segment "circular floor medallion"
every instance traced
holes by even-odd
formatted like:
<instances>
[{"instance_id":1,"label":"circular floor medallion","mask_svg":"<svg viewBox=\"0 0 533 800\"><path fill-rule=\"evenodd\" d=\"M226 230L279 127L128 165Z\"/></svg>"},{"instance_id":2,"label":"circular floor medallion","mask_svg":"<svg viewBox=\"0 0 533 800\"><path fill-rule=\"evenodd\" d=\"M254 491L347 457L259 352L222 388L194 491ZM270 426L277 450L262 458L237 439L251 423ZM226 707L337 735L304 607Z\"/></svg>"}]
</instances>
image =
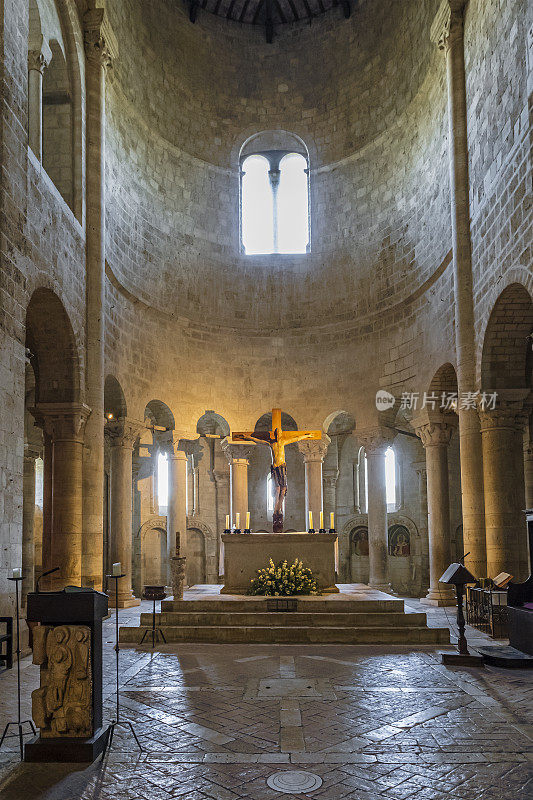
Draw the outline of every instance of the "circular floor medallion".
<instances>
[{"instance_id":1,"label":"circular floor medallion","mask_svg":"<svg viewBox=\"0 0 533 800\"><path fill-rule=\"evenodd\" d=\"M322 784L322 779L315 774L304 771L283 771L272 774L267 780L267 785L271 788L279 792L294 794L301 794L310 792L319 788Z\"/></svg>"}]
</instances>

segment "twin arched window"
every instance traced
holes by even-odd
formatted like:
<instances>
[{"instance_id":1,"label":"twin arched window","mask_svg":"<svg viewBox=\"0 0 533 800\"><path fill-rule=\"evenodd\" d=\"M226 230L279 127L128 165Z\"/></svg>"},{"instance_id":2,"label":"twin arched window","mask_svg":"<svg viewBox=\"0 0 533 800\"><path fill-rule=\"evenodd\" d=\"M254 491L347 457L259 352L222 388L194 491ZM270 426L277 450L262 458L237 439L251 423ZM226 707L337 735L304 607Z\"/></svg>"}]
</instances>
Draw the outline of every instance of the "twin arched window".
<instances>
[{"instance_id":1,"label":"twin arched window","mask_svg":"<svg viewBox=\"0 0 533 800\"><path fill-rule=\"evenodd\" d=\"M309 251L309 174L307 157L301 153L282 150L270 150L249 155L241 161L241 240L245 254L302 254Z\"/></svg>"}]
</instances>

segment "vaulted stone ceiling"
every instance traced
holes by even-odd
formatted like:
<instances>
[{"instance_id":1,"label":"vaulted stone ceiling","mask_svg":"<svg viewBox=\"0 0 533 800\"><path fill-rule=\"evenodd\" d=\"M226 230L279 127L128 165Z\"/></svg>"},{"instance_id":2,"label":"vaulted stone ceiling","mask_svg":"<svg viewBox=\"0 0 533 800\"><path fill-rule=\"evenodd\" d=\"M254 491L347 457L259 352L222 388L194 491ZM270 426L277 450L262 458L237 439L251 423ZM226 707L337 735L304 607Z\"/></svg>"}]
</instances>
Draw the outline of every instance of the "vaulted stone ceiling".
<instances>
[{"instance_id":1,"label":"vaulted stone ceiling","mask_svg":"<svg viewBox=\"0 0 533 800\"><path fill-rule=\"evenodd\" d=\"M311 20L337 7L341 7L346 18L350 16L352 6L357 5L357 0L187 0L191 22L195 21L199 12L203 10L229 20L245 24L259 25L265 27L267 42L273 39L274 26L304 20Z\"/></svg>"}]
</instances>

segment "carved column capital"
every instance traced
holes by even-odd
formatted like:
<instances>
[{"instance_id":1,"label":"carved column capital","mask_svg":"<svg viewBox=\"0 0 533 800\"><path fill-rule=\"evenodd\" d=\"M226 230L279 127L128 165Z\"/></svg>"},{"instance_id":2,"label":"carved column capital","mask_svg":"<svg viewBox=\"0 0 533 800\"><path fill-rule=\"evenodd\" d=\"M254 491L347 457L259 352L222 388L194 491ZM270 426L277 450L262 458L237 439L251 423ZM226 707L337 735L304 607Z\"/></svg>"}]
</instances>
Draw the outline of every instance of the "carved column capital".
<instances>
[{"instance_id":1,"label":"carved column capital","mask_svg":"<svg viewBox=\"0 0 533 800\"><path fill-rule=\"evenodd\" d=\"M104 9L100 8L88 10L84 15L83 19L85 52L87 60L92 65L104 68L112 66L112 62L118 55L118 46L116 38L108 22Z\"/></svg>"},{"instance_id":2,"label":"carved column capital","mask_svg":"<svg viewBox=\"0 0 533 800\"><path fill-rule=\"evenodd\" d=\"M432 414L424 413L411 423L424 448L435 446L448 446L454 430L457 426L457 421L455 417L451 415Z\"/></svg>"},{"instance_id":3,"label":"carved column capital","mask_svg":"<svg viewBox=\"0 0 533 800\"><path fill-rule=\"evenodd\" d=\"M339 476L339 470L337 469L332 470L328 469L323 469L323 479L326 487L336 488L337 483Z\"/></svg>"},{"instance_id":4,"label":"carved column capital","mask_svg":"<svg viewBox=\"0 0 533 800\"><path fill-rule=\"evenodd\" d=\"M245 464L249 467L249 461L255 445L251 444L237 443L232 442L228 437L221 442L221 447L227 458L230 465L237 463Z\"/></svg>"},{"instance_id":5,"label":"carved column capital","mask_svg":"<svg viewBox=\"0 0 533 800\"><path fill-rule=\"evenodd\" d=\"M38 72L42 75L45 69L50 63L52 56L51 50L47 44L43 42L41 49L33 49L28 51L28 70L31 71L33 70Z\"/></svg>"},{"instance_id":6,"label":"carved column capital","mask_svg":"<svg viewBox=\"0 0 533 800\"><path fill-rule=\"evenodd\" d=\"M464 8L466 4L466 0L442 0L430 30L430 38L438 47L442 52L447 52L454 40L462 39L464 32Z\"/></svg>"},{"instance_id":7,"label":"carved column capital","mask_svg":"<svg viewBox=\"0 0 533 800\"><path fill-rule=\"evenodd\" d=\"M38 458L42 456L42 448L31 442L25 442L24 447L24 460L34 462Z\"/></svg>"},{"instance_id":8,"label":"carved column capital","mask_svg":"<svg viewBox=\"0 0 533 800\"><path fill-rule=\"evenodd\" d=\"M83 443L84 439L85 424L90 414L90 408L82 403L42 403L30 410L38 425L42 425L44 432L51 437L52 442L63 441L74 441Z\"/></svg>"},{"instance_id":9,"label":"carved column capital","mask_svg":"<svg viewBox=\"0 0 533 800\"><path fill-rule=\"evenodd\" d=\"M218 487L229 486L229 479L230 481L229 471L225 471L217 469L213 470L213 477L217 486Z\"/></svg>"},{"instance_id":10,"label":"carved column capital","mask_svg":"<svg viewBox=\"0 0 533 800\"><path fill-rule=\"evenodd\" d=\"M426 461L425 460L421 461L416 461L411 463L411 465L414 470L420 478L424 477L426 475L427 469Z\"/></svg>"},{"instance_id":11,"label":"carved column capital","mask_svg":"<svg viewBox=\"0 0 533 800\"><path fill-rule=\"evenodd\" d=\"M382 426L378 426L374 428L356 432L358 440L364 448L367 455L384 455L387 450L391 445L397 433L391 428Z\"/></svg>"},{"instance_id":12,"label":"carved column capital","mask_svg":"<svg viewBox=\"0 0 533 800\"><path fill-rule=\"evenodd\" d=\"M496 408L489 410L480 409L479 413L481 432L485 431L503 429L518 431L522 431L527 420L527 416L523 408L523 404L522 400L508 401L499 398Z\"/></svg>"},{"instance_id":13,"label":"carved column capital","mask_svg":"<svg viewBox=\"0 0 533 800\"><path fill-rule=\"evenodd\" d=\"M105 427L105 431L110 439L111 447L122 447L128 449L133 450L134 445L144 427L142 422L127 418L121 417L115 420L107 422Z\"/></svg>"},{"instance_id":14,"label":"carved column capital","mask_svg":"<svg viewBox=\"0 0 533 800\"><path fill-rule=\"evenodd\" d=\"M305 439L298 442L298 447L304 459L304 463L314 462L318 462L322 463L327 452L328 447L331 441L330 437L326 434L322 432L322 438L318 440Z\"/></svg>"}]
</instances>

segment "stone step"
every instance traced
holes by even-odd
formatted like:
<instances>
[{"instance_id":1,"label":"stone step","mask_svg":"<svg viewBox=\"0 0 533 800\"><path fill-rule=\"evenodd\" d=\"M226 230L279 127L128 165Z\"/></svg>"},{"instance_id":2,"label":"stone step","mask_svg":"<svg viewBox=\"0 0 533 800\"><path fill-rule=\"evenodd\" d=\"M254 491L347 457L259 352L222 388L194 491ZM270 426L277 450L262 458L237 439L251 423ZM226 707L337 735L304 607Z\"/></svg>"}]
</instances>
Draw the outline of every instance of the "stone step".
<instances>
[{"instance_id":1,"label":"stone step","mask_svg":"<svg viewBox=\"0 0 533 800\"><path fill-rule=\"evenodd\" d=\"M425 645L448 644L450 639L448 629L420 627L363 627L359 628L345 627L310 627L230 626L223 627L215 626L164 626L162 630L168 643L181 642L277 644L281 643L294 644L302 643L371 644ZM147 627L121 627L119 637L121 643L138 643ZM145 643L150 643L150 633L145 637Z\"/></svg>"},{"instance_id":2,"label":"stone step","mask_svg":"<svg viewBox=\"0 0 533 800\"><path fill-rule=\"evenodd\" d=\"M410 627L425 626L427 622L426 613L412 613L406 614L398 612L356 613L339 611L331 612L268 612L200 611L193 610L184 612L164 612L156 615L156 625L161 627L174 626L216 626L233 627L237 626L254 627L268 626L283 627L385 627L389 626ZM153 616L149 613L141 613L141 626L151 626Z\"/></svg>"},{"instance_id":3,"label":"stone step","mask_svg":"<svg viewBox=\"0 0 533 800\"><path fill-rule=\"evenodd\" d=\"M165 600L161 601L161 612L187 612L193 610L197 612L246 612L268 612L267 604L272 600L297 600L298 611L344 613L348 612L367 613L400 613L404 611L404 600L398 599L354 600L323 599L318 597L280 598L250 598L236 599L228 596L228 599L198 600L183 600L179 601Z\"/></svg>"}]
</instances>

